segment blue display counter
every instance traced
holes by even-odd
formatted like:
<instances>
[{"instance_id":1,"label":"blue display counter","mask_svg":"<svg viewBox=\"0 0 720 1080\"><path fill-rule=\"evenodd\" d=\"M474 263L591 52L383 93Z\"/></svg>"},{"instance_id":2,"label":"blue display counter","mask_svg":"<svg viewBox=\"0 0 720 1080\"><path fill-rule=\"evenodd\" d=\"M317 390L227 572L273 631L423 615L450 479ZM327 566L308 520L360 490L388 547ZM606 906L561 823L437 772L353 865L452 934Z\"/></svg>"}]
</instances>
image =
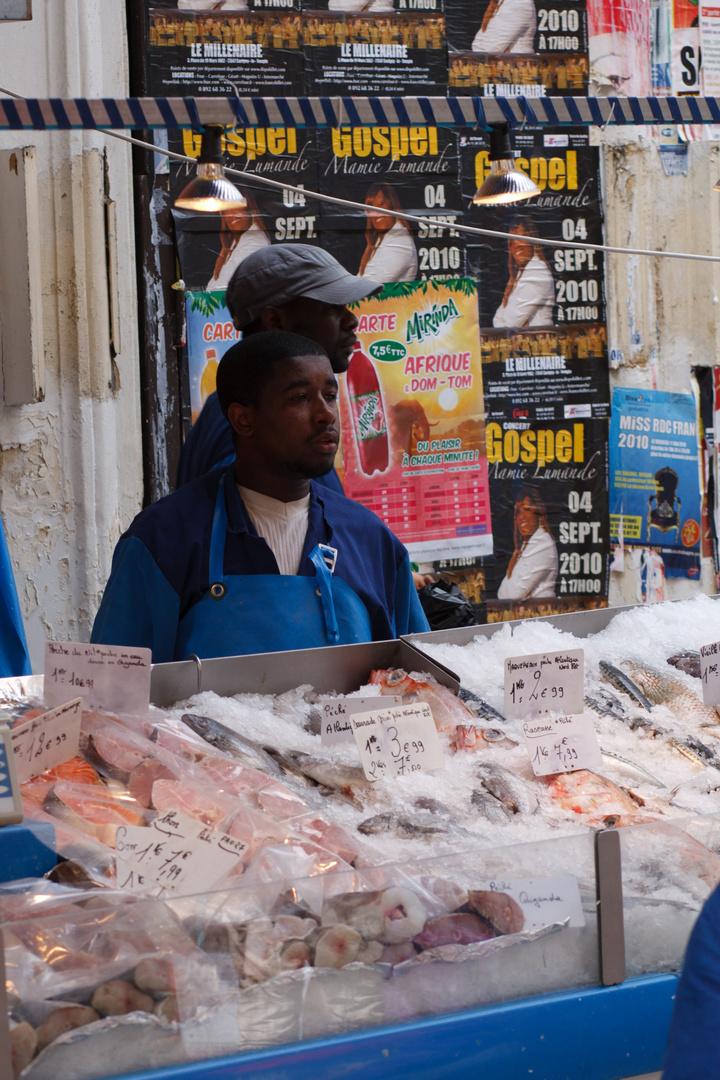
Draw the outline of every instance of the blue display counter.
<instances>
[{"instance_id":1,"label":"blue display counter","mask_svg":"<svg viewBox=\"0 0 720 1080\"><path fill-rule=\"evenodd\" d=\"M266 1080L335 1080L357 1078L377 1080L535 1080L621 1080L661 1069L677 982L674 974L629 980L621 985L538 997L437 1018L257 1052L132 1074L132 1080L235 1080L258 1076Z\"/></svg>"},{"instance_id":2,"label":"blue display counter","mask_svg":"<svg viewBox=\"0 0 720 1080\"><path fill-rule=\"evenodd\" d=\"M57 862L55 839L55 831L52 825L40 821L15 825L0 826L0 883L32 877L41 877L53 868Z\"/></svg>"}]
</instances>

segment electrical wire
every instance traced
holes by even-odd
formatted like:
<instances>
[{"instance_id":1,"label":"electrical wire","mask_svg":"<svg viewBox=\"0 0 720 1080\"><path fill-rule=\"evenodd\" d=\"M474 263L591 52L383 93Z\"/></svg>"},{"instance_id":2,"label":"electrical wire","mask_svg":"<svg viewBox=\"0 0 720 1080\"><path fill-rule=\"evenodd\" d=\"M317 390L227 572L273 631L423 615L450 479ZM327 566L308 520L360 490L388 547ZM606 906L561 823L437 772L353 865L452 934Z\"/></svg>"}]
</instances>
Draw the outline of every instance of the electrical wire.
<instances>
[{"instance_id":1,"label":"electrical wire","mask_svg":"<svg viewBox=\"0 0 720 1080\"><path fill-rule=\"evenodd\" d=\"M692 253L600 245L577 241L553 240L533 236L533 243L543 246L583 250L611 254L674 259L715 263L720 262L720 256L704 255ZM367 211L367 205L288 184L225 165L225 172L254 184L260 184L275 189L286 190L327 203L355 210ZM443 216L425 217L394 210L392 216L417 224L446 227L450 233L457 232L503 239L515 239L517 234L467 225L457 222L447 223L442 220ZM131 144L139 146L172 160L197 165L196 160L186 155L180 154L148 142L104 128L100 133ZM20 100L26 100L21 96L0 86L0 92Z\"/></svg>"},{"instance_id":2,"label":"electrical wire","mask_svg":"<svg viewBox=\"0 0 720 1080\"><path fill-rule=\"evenodd\" d=\"M533 237L533 242L544 246L586 250L606 254L618 254L719 263L720 256L704 255L690 253L631 248ZM367 205L288 184L225 165L226 174L239 177L252 183L289 191L339 206L367 211ZM456 222L446 224L442 219L442 215L433 218L414 215L392 209L392 216L418 224L446 227L449 231L505 239L516 239L516 234L466 225ZM103 134L143 147L171 159L196 165L196 159L105 128Z\"/></svg>"}]
</instances>

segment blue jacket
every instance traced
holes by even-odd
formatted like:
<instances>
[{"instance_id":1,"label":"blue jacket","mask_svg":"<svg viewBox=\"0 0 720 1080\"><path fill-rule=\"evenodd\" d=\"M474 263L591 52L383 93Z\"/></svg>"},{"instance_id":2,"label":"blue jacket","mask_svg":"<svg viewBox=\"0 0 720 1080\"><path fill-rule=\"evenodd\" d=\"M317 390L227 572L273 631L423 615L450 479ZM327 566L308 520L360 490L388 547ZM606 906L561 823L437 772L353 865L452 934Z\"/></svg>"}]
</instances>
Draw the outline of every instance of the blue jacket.
<instances>
[{"instance_id":1,"label":"blue jacket","mask_svg":"<svg viewBox=\"0 0 720 1080\"><path fill-rule=\"evenodd\" d=\"M232 441L230 425L223 415L216 391L207 398L200 413L185 439L182 446L177 470L176 487L177 489L220 465L229 465L234 459L235 453ZM326 476L319 478L317 482L343 494L343 487L337 474L333 468Z\"/></svg>"},{"instance_id":2,"label":"blue jacket","mask_svg":"<svg viewBox=\"0 0 720 1080\"><path fill-rule=\"evenodd\" d=\"M258 536L237 489L233 466L225 470L215 469L142 511L119 541L114 554L111 575L92 631L92 642L150 647L155 663L186 659L186 650L180 650L177 641L181 621L209 592L209 559L213 517L219 484L223 482L228 524L225 540L223 570L226 575L277 575L278 591L271 617L274 627L283 627L282 580L275 557L264 539ZM366 609L371 633L355 640L385 640L429 629L414 586L406 548L371 511L312 480L308 530L298 575L313 577L316 569L308 556L318 543L338 549L334 578L345 583ZM216 651L202 653L202 642L193 650L199 655L219 655ZM217 607L217 618L222 620L222 602ZM328 642L308 641L307 648ZM296 647L278 642L272 648ZM315 588L310 593L315 604Z\"/></svg>"},{"instance_id":3,"label":"blue jacket","mask_svg":"<svg viewBox=\"0 0 720 1080\"><path fill-rule=\"evenodd\" d=\"M663 1080L710 1080L720 1074L720 885L706 902L691 935L675 1002L663 1073Z\"/></svg>"},{"instance_id":4,"label":"blue jacket","mask_svg":"<svg viewBox=\"0 0 720 1080\"><path fill-rule=\"evenodd\" d=\"M0 518L0 677L7 677L27 675L32 673L13 571L2 522Z\"/></svg>"}]
</instances>

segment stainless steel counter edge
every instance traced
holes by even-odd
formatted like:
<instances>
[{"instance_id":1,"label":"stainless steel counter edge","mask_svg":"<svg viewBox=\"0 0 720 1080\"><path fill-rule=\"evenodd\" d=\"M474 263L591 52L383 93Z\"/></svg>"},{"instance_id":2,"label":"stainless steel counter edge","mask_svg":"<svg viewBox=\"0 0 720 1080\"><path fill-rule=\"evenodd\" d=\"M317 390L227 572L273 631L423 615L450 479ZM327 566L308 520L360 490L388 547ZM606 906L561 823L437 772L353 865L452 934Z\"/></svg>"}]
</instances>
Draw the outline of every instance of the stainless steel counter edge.
<instances>
[{"instance_id":1,"label":"stainless steel counter edge","mask_svg":"<svg viewBox=\"0 0 720 1080\"><path fill-rule=\"evenodd\" d=\"M437 681L456 692L459 686L458 677L445 666L429 658L407 641L397 640L231 657L153 665L150 696L152 704L165 708L205 690L224 696L246 693L280 694L307 683L320 693L350 693L366 683L373 669L402 668L434 675Z\"/></svg>"},{"instance_id":2,"label":"stainless steel counter edge","mask_svg":"<svg viewBox=\"0 0 720 1080\"><path fill-rule=\"evenodd\" d=\"M505 626L515 628L528 622L547 623L577 637L588 637L603 630L617 615L646 605L628 605L612 608L604 608L572 612L559 615L539 617L535 619L519 619L471 626L448 630L432 631L421 634L407 635L400 639L412 645L422 652L422 643L466 645L479 636L488 638ZM680 603L694 598L687 597L672 601L663 601L663 603ZM720 601L720 594L714 594L709 598Z\"/></svg>"}]
</instances>

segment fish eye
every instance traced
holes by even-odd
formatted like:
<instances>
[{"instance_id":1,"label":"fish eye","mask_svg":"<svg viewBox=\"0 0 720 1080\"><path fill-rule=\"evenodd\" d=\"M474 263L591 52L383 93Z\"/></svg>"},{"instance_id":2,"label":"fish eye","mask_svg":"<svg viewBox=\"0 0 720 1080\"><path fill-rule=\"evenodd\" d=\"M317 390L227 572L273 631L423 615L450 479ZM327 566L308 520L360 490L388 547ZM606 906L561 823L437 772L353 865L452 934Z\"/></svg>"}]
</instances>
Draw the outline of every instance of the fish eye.
<instances>
[{"instance_id":1,"label":"fish eye","mask_svg":"<svg viewBox=\"0 0 720 1080\"><path fill-rule=\"evenodd\" d=\"M494 728L487 728L483 730L483 737L486 741L491 742L500 741L505 737L503 732L501 730Z\"/></svg>"}]
</instances>

